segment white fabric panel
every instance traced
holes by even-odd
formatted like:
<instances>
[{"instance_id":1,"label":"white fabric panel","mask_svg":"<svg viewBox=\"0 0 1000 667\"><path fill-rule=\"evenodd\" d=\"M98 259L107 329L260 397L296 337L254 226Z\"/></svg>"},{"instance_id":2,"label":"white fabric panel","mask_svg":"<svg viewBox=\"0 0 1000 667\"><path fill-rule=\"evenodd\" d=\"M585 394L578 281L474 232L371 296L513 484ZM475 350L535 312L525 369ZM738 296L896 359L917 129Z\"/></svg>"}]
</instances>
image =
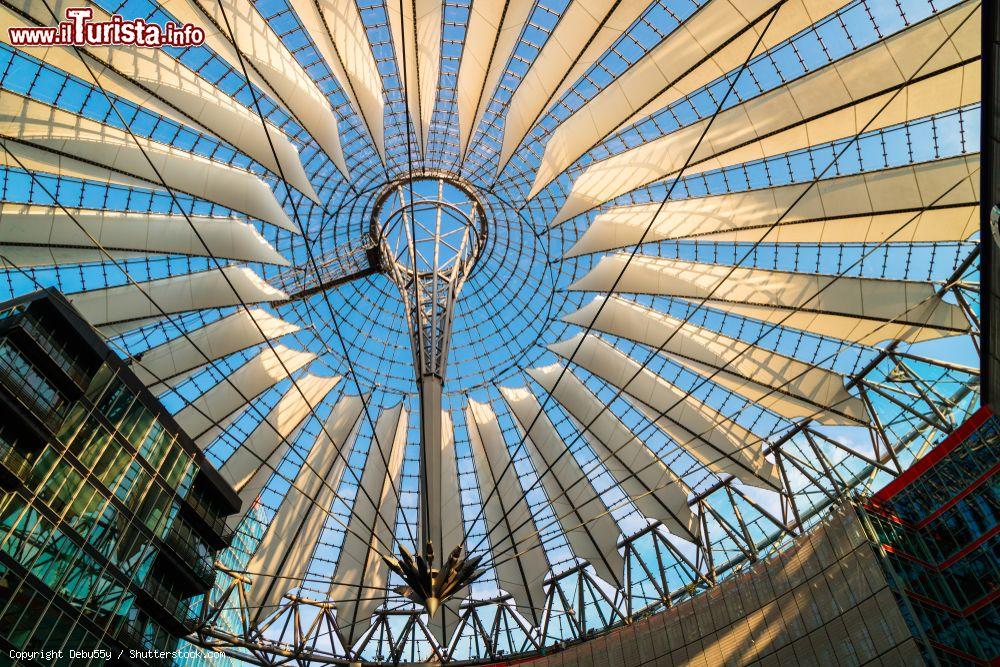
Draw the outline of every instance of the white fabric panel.
<instances>
[{"instance_id":1,"label":"white fabric panel","mask_svg":"<svg viewBox=\"0 0 1000 667\"><path fill-rule=\"evenodd\" d=\"M163 0L159 4L180 23L190 22L205 29L205 46L227 63L238 75L243 76L240 56L229 37L228 30L208 19L196 0ZM278 94L253 66L244 53L243 60L246 64L247 75L251 83L277 103L287 110L287 106ZM231 18L229 25L235 29Z\"/></svg>"},{"instance_id":2,"label":"white fabric panel","mask_svg":"<svg viewBox=\"0 0 1000 667\"><path fill-rule=\"evenodd\" d=\"M64 47L33 46L29 48L14 47L10 41L8 28L34 25L49 26L54 25L53 13L61 19L65 18L65 9L69 7L88 7L93 9L93 21L107 21L109 16L102 8L89 0L50 0L44 3L30 0L9 0L0 7L0 41L28 56L34 58L76 77L89 84L93 84L94 74L107 92L140 104L149 111L164 116L182 124L191 125L191 120L172 106L152 95L128 79L109 69L95 58L81 59L77 52L91 55L99 48L80 47L76 49ZM144 56L143 61L158 64L164 61L178 62L156 49L133 49L137 61ZM177 62L178 71L184 67ZM206 129L198 126L199 130Z\"/></svg>"},{"instance_id":3,"label":"white fabric panel","mask_svg":"<svg viewBox=\"0 0 1000 667\"><path fill-rule=\"evenodd\" d=\"M276 174L283 172L289 183L319 204L318 198L307 178L296 149L281 131L267 123L267 134L257 114L222 92L162 50L111 46L75 48L61 47L31 48L23 51L92 85L95 79L103 89L184 125L192 126L226 141ZM43 26L53 25L49 8L62 18L67 7L89 7L94 11L93 21L108 21L110 15L94 3L86 0L55 0L45 3L19 1L14 3ZM7 27L25 25L24 18L0 5L0 40L9 43ZM80 52L88 55L86 62L80 58Z\"/></svg>"},{"instance_id":4,"label":"white fabric panel","mask_svg":"<svg viewBox=\"0 0 1000 667\"><path fill-rule=\"evenodd\" d=\"M611 412L583 383L573 372L567 371L559 380L563 367L559 363L525 371L562 405L599 459L642 514L649 518L660 521L673 535L696 542L699 532L697 517L691 512L687 502L691 489Z\"/></svg>"},{"instance_id":5,"label":"white fabric panel","mask_svg":"<svg viewBox=\"0 0 1000 667\"><path fill-rule=\"evenodd\" d=\"M620 127L643 118L696 91L742 65L767 26L776 0L709 0L656 46L559 125L546 145L542 163L532 190L532 196L591 148ZM848 4L849 0L790 0L779 4L778 13L764 35L757 53L763 53L825 16Z\"/></svg>"},{"instance_id":6,"label":"white fabric panel","mask_svg":"<svg viewBox=\"0 0 1000 667\"><path fill-rule=\"evenodd\" d=\"M35 172L43 172L58 176L74 177L100 183L108 183L122 186L147 189L151 186L149 182L96 165L81 161L24 143L12 141L5 141L5 150L0 151L0 166L15 169L23 169Z\"/></svg>"},{"instance_id":7,"label":"white fabric panel","mask_svg":"<svg viewBox=\"0 0 1000 667\"><path fill-rule=\"evenodd\" d=\"M275 264L285 266L290 264L252 226L235 218L191 216L169 215L110 211L3 202L0 206L0 252L20 266L32 266L79 262L103 262L108 258L91 240L91 236L114 257L124 254L131 257L165 254L181 254Z\"/></svg>"},{"instance_id":8,"label":"white fabric panel","mask_svg":"<svg viewBox=\"0 0 1000 667\"><path fill-rule=\"evenodd\" d=\"M324 398L342 380L339 376L325 377L308 374L303 376L290 386L272 409L230 456L220 468L221 475L239 493L243 506L248 506L258 495L285 454L296 433ZM240 517L234 516L231 520L238 523Z\"/></svg>"},{"instance_id":9,"label":"white fabric panel","mask_svg":"<svg viewBox=\"0 0 1000 667\"><path fill-rule=\"evenodd\" d=\"M35 266L47 266L72 265L100 261L107 258L106 254L96 251L73 247L72 248L62 247L43 248L38 246L17 246L0 244L0 265L4 266L5 270L8 265L24 268ZM121 261L146 257L148 253L133 251L110 251L110 255L116 260Z\"/></svg>"},{"instance_id":10,"label":"white fabric panel","mask_svg":"<svg viewBox=\"0 0 1000 667\"><path fill-rule=\"evenodd\" d=\"M449 412L445 409L442 413L441 476L441 516L442 536L441 543L434 547L440 551L445 559L452 549L464 542L464 523L461 505L460 489L458 483L458 471L455 451L453 422ZM440 644L446 645L457 625L459 604L468 587L458 590L450 600L441 607L437 615L428 622L431 631Z\"/></svg>"},{"instance_id":11,"label":"white fabric panel","mask_svg":"<svg viewBox=\"0 0 1000 667\"><path fill-rule=\"evenodd\" d=\"M355 0L290 0L290 4L347 96L365 123L377 151L384 161L384 110L382 82Z\"/></svg>"},{"instance_id":12,"label":"white fabric panel","mask_svg":"<svg viewBox=\"0 0 1000 667\"><path fill-rule=\"evenodd\" d=\"M327 98L308 74L288 50L249 0L163 0L160 4L170 13L183 22L191 22L204 28L206 32L206 44L230 64L239 75L243 73L239 55L229 44L233 42L243 56L248 72L255 69L259 80L266 81L265 92L273 92L284 106L290 111L345 177L349 175L342 151L338 131L338 121Z\"/></svg>"},{"instance_id":13,"label":"white fabric panel","mask_svg":"<svg viewBox=\"0 0 1000 667\"><path fill-rule=\"evenodd\" d=\"M250 172L142 137L133 137L123 130L5 91L0 96L0 134L18 142L6 142L7 149L19 157L27 169L58 173L65 176L132 185L168 187L249 215L294 232L299 232L265 183ZM22 142L39 150L24 150ZM17 166L16 162L9 160L8 164Z\"/></svg>"},{"instance_id":14,"label":"white fabric panel","mask_svg":"<svg viewBox=\"0 0 1000 667\"><path fill-rule=\"evenodd\" d=\"M349 643L353 643L369 625L371 616L382 603L379 591L388 585L389 569L380 556L392 545L398 507L396 489L398 485L406 442L407 416L401 404L381 412L375 426L375 435L361 477L360 486L368 491L368 497L359 491L353 505L353 510L329 590L329 599L336 602L338 624Z\"/></svg>"},{"instance_id":15,"label":"white fabric panel","mask_svg":"<svg viewBox=\"0 0 1000 667\"><path fill-rule=\"evenodd\" d=\"M309 561L326 522L345 468L345 463L356 435L363 404L360 396L344 396L335 405L325 423L325 427L311 448L293 484L279 506L247 568L248 572L261 572L273 575L253 577L247 595L249 609L257 609L256 618L263 618L273 611L287 591L296 587L299 580L307 574Z\"/></svg>"},{"instance_id":16,"label":"white fabric panel","mask_svg":"<svg viewBox=\"0 0 1000 667\"><path fill-rule=\"evenodd\" d=\"M458 108L460 155L464 155L475 130L481 120L506 69L507 63L534 5L534 0L472 0L457 82L456 100Z\"/></svg>"},{"instance_id":17,"label":"white fabric panel","mask_svg":"<svg viewBox=\"0 0 1000 667\"><path fill-rule=\"evenodd\" d=\"M617 207L600 214L567 253L569 257L638 244L648 228L643 242L689 239L745 243L856 243L964 241L979 230L979 158L977 154L822 180L811 186L805 183L698 198L670 200L661 208L659 203Z\"/></svg>"},{"instance_id":18,"label":"white fabric panel","mask_svg":"<svg viewBox=\"0 0 1000 667\"><path fill-rule=\"evenodd\" d=\"M601 310L602 297L597 297L589 304L565 317L564 321L642 343L661 352L681 365L774 412L790 419L810 417L820 423L831 425L855 425L869 421L864 403L846 390L844 376L741 340L733 338L617 297L610 297Z\"/></svg>"},{"instance_id":19,"label":"white fabric panel","mask_svg":"<svg viewBox=\"0 0 1000 667\"><path fill-rule=\"evenodd\" d=\"M467 429L482 500L485 504L483 513L489 530L490 551L500 588L512 596L522 615L537 624L541 619L544 602L543 582L548 570L547 558L539 538L534 520L502 433L496 414L488 403L480 403L470 398L465 411Z\"/></svg>"},{"instance_id":20,"label":"white fabric panel","mask_svg":"<svg viewBox=\"0 0 1000 667\"><path fill-rule=\"evenodd\" d=\"M869 47L720 113L699 145L710 117L589 166L574 182L570 195L552 223L557 224L632 190L676 173L693 154L685 176L764 158L852 136L864 130L872 131L980 101L980 14L978 4L964 4L930 18ZM920 67L940 45L945 44L926 66Z\"/></svg>"},{"instance_id":21,"label":"white fabric panel","mask_svg":"<svg viewBox=\"0 0 1000 667\"><path fill-rule=\"evenodd\" d=\"M678 444L709 469L718 474L730 474L746 484L763 488L780 488L781 483L777 468L764 458L761 439L725 416L665 380L595 335L588 335L577 350L583 334L579 333L569 339L549 346L550 350L572 361L625 392L626 398Z\"/></svg>"},{"instance_id":22,"label":"white fabric panel","mask_svg":"<svg viewBox=\"0 0 1000 667\"><path fill-rule=\"evenodd\" d=\"M642 13L650 5L649 0L571 0L514 93L506 116L504 134L498 170L503 168L533 125L586 71Z\"/></svg>"},{"instance_id":23,"label":"white fabric panel","mask_svg":"<svg viewBox=\"0 0 1000 667\"><path fill-rule=\"evenodd\" d=\"M526 388L512 388L500 387L500 391L514 416L519 430L552 508L576 556L589 562L601 578L618 588L624 580L624 561L616 545L621 533L608 509L573 455L568 452L564 442L530 390Z\"/></svg>"},{"instance_id":24,"label":"white fabric panel","mask_svg":"<svg viewBox=\"0 0 1000 667\"><path fill-rule=\"evenodd\" d=\"M615 292L667 295L699 302L708 297L706 305L742 315L835 338L867 344L893 339L915 342L965 332L970 325L960 307L940 300L932 283L797 273L690 262L636 254L626 269L627 255L617 253L603 257L590 272L569 287L573 290L607 292L624 269Z\"/></svg>"},{"instance_id":25,"label":"white fabric panel","mask_svg":"<svg viewBox=\"0 0 1000 667\"><path fill-rule=\"evenodd\" d=\"M284 321L259 308L244 309L240 308L232 314L214 321L183 336L179 336L147 350L131 362L130 368L149 389L157 394L178 385L207 363L206 359L214 361L239 351L299 330L298 326Z\"/></svg>"},{"instance_id":26,"label":"white fabric panel","mask_svg":"<svg viewBox=\"0 0 1000 667\"><path fill-rule=\"evenodd\" d=\"M268 284L248 267L226 266L220 270L214 269L144 282L68 294L67 298L80 312L87 321L108 335L114 335L162 318L161 310L168 315L182 312L238 305L242 302L255 303L285 299L286 295Z\"/></svg>"},{"instance_id":27,"label":"white fabric panel","mask_svg":"<svg viewBox=\"0 0 1000 667\"><path fill-rule=\"evenodd\" d=\"M463 542L464 535L464 526L458 477L454 438L454 431L452 419L450 413L444 409L442 416L441 475L442 528L443 538L439 547L446 553Z\"/></svg>"},{"instance_id":28,"label":"white fabric panel","mask_svg":"<svg viewBox=\"0 0 1000 667\"><path fill-rule=\"evenodd\" d=\"M440 69L441 47L441 26L443 7L442 0L389 0L386 5L398 76L405 85L405 96L411 120L415 127L414 134L421 151L425 150L436 99Z\"/></svg>"},{"instance_id":29,"label":"white fabric panel","mask_svg":"<svg viewBox=\"0 0 1000 667\"><path fill-rule=\"evenodd\" d=\"M176 421L202 449L214 441L242 408L265 391L283 380L312 361L316 354L288 348L278 343L263 350L220 382L191 402L175 415Z\"/></svg>"}]
</instances>

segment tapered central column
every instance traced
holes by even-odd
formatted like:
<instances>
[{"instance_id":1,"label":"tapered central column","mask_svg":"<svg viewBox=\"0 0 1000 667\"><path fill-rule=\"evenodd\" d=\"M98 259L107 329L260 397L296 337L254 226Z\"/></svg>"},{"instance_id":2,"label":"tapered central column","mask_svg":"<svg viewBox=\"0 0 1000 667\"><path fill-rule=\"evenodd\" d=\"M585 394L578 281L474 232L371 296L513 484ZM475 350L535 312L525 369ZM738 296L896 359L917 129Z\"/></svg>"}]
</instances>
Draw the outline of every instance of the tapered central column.
<instances>
[{"instance_id":1,"label":"tapered central column","mask_svg":"<svg viewBox=\"0 0 1000 667\"><path fill-rule=\"evenodd\" d=\"M421 500L420 531L423 543L420 547L426 549L428 544L433 545L432 566L439 569L446 550L458 545L446 545L442 543L443 530L441 518L442 499L441 494L442 485L441 480L442 409L441 404L443 385L441 378L426 376L417 379L420 402L420 433L421 443L420 496Z\"/></svg>"},{"instance_id":2,"label":"tapered central column","mask_svg":"<svg viewBox=\"0 0 1000 667\"><path fill-rule=\"evenodd\" d=\"M420 402L420 541L418 558L422 558L432 570L430 582L412 581L404 574L413 589L424 586L434 589L433 579L444 569L464 566L464 558L456 559L460 545L442 545L441 498L442 397L446 376L448 352L457 298L484 244L486 231L482 208L469 187L457 181L441 177L419 177L397 181L384 193L377 206L377 233L383 268L395 283L404 304L413 359L414 375ZM433 614L442 597L432 590L417 595Z\"/></svg>"}]
</instances>

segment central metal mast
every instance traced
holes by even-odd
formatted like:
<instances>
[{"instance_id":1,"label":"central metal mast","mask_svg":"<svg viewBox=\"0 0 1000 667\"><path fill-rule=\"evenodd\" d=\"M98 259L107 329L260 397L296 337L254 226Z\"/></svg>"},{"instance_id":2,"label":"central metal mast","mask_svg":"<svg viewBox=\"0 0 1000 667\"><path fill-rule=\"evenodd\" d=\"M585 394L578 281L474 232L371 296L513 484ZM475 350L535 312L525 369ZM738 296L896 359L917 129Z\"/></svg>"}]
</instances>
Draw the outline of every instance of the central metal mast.
<instances>
[{"instance_id":1,"label":"central metal mast","mask_svg":"<svg viewBox=\"0 0 1000 667\"><path fill-rule=\"evenodd\" d=\"M410 573L410 556L404 550L402 562L389 563L411 585L406 595L427 606L432 616L440 601L469 583L478 560L466 562L462 545L444 545L441 516L442 400L450 341L457 297L472 269L486 239L482 208L467 187L443 178L416 178L396 183L379 202L380 222L378 233L383 266L396 285L404 303L420 405L420 551ZM453 548L450 557L445 559L445 546ZM420 570L431 570L429 579Z\"/></svg>"}]
</instances>

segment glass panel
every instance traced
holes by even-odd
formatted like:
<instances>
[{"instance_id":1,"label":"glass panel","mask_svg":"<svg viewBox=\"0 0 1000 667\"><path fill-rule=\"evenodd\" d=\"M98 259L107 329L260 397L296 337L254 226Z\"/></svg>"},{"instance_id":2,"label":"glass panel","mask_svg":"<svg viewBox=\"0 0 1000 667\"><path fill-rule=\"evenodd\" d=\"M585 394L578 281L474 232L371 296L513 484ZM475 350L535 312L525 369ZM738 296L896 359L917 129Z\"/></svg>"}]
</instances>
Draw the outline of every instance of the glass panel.
<instances>
[{"instance_id":1,"label":"glass panel","mask_svg":"<svg viewBox=\"0 0 1000 667\"><path fill-rule=\"evenodd\" d=\"M77 434L78 430L85 421L89 414L85 404L81 402L77 402L73 406L58 432L57 437L62 443L67 444L72 441Z\"/></svg>"},{"instance_id":2,"label":"glass panel","mask_svg":"<svg viewBox=\"0 0 1000 667\"><path fill-rule=\"evenodd\" d=\"M54 429L58 428L66 407L65 399L35 368L14 344L9 339L0 342L0 380L5 384L9 391L15 395L40 419Z\"/></svg>"},{"instance_id":3,"label":"glass panel","mask_svg":"<svg viewBox=\"0 0 1000 667\"><path fill-rule=\"evenodd\" d=\"M154 420L154 415L137 399L132 405L122 422L119 428L122 435L131 443L138 448L151 424Z\"/></svg>"},{"instance_id":4,"label":"glass panel","mask_svg":"<svg viewBox=\"0 0 1000 667\"><path fill-rule=\"evenodd\" d=\"M166 481L168 486L175 489L178 488L181 479L192 464L192 460L185 454L181 454L174 459L174 464L170 470L165 476Z\"/></svg>"},{"instance_id":5,"label":"glass panel","mask_svg":"<svg viewBox=\"0 0 1000 667\"><path fill-rule=\"evenodd\" d=\"M87 467L93 470L96 463L106 451L110 452L113 447L108 447L112 439L112 433L102 426L98 426L97 431L93 434L88 442L84 443L82 450L78 456L83 464Z\"/></svg>"},{"instance_id":6,"label":"glass panel","mask_svg":"<svg viewBox=\"0 0 1000 667\"><path fill-rule=\"evenodd\" d=\"M117 425L121 421L134 399L134 397L124 384L117 382L109 392L104 397L98 405L98 409L112 424Z\"/></svg>"},{"instance_id":7,"label":"glass panel","mask_svg":"<svg viewBox=\"0 0 1000 667\"><path fill-rule=\"evenodd\" d=\"M104 362L94 375L85 393L85 397L93 403L98 403L102 395L107 388L111 380L114 376L114 372L108 364Z\"/></svg>"},{"instance_id":8,"label":"glass panel","mask_svg":"<svg viewBox=\"0 0 1000 667\"><path fill-rule=\"evenodd\" d=\"M154 422L143 440L142 444L138 448L139 455L143 457L154 469L156 469L164 452L162 441L165 440L169 441L169 437L159 423Z\"/></svg>"},{"instance_id":9,"label":"glass panel","mask_svg":"<svg viewBox=\"0 0 1000 667\"><path fill-rule=\"evenodd\" d=\"M165 493L161 491L154 485L149 491L143 501L141 507L136 515L143 520L146 527L155 534L160 535L162 525L165 521L168 507L170 506L170 497Z\"/></svg>"},{"instance_id":10,"label":"glass panel","mask_svg":"<svg viewBox=\"0 0 1000 667\"><path fill-rule=\"evenodd\" d=\"M191 487L196 471L196 467L192 465L187 468L183 478L177 489L178 494L183 497L186 496Z\"/></svg>"},{"instance_id":11,"label":"glass panel","mask_svg":"<svg viewBox=\"0 0 1000 667\"><path fill-rule=\"evenodd\" d=\"M131 455L123 450L117 449L112 445L106 449L94 471L97 476L105 485L110 490L114 490L116 487L131 459Z\"/></svg>"},{"instance_id":12,"label":"glass panel","mask_svg":"<svg viewBox=\"0 0 1000 667\"><path fill-rule=\"evenodd\" d=\"M137 492L141 495L143 482L142 475L147 474L142 471L141 465L137 460L132 460L117 487L115 491L116 496L124 503L128 500L131 495ZM148 483L148 474L146 480Z\"/></svg>"}]
</instances>

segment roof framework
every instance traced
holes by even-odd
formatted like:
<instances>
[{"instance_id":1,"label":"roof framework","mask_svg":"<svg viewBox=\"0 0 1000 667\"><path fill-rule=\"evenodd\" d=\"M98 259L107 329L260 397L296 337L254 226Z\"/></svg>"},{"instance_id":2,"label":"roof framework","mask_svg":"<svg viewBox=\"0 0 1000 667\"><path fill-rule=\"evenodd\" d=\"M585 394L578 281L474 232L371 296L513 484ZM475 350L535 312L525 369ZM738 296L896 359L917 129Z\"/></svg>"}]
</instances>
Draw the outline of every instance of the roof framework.
<instances>
[{"instance_id":1,"label":"roof framework","mask_svg":"<svg viewBox=\"0 0 1000 667\"><path fill-rule=\"evenodd\" d=\"M881 485L953 428L978 401L979 1L883 3L866 0L627 0L616 2L569 0L175 0L99 1L97 13L190 20L210 28L206 46L177 51L22 49L0 43L1 283L8 296L57 285L154 389L246 499L239 551L231 553L191 640L266 664L292 657L306 663L493 659L597 631L696 594L786 542L841 496ZM379 257L371 223L389 187L428 174L464 184L480 206L486 232L459 294L451 294L446 383L440 390L439 530L484 559L488 572L430 620L394 589L402 583L380 560L403 546L416 552L421 520L421 414L406 301ZM52 25L68 2L0 0L0 25Z\"/></svg>"}]
</instances>

